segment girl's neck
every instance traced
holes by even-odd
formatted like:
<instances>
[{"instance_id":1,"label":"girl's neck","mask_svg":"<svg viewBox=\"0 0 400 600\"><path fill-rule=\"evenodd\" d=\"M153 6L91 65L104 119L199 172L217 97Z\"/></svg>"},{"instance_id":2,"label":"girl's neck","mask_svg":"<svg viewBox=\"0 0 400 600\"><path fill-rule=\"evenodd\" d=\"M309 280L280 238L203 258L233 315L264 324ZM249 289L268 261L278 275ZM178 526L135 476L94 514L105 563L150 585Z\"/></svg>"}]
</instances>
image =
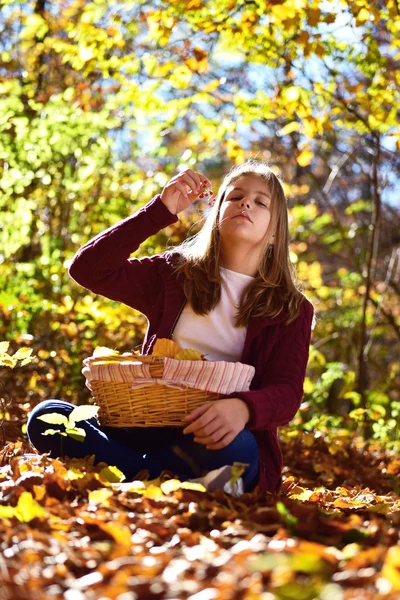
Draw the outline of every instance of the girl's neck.
<instances>
[{"instance_id":1,"label":"girl's neck","mask_svg":"<svg viewBox=\"0 0 400 600\"><path fill-rule=\"evenodd\" d=\"M228 259L220 259L220 267L239 273L253 277L255 277L257 272L257 266L256 262L251 260L244 262L241 257L236 256L236 257L233 256Z\"/></svg>"}]
</instances>

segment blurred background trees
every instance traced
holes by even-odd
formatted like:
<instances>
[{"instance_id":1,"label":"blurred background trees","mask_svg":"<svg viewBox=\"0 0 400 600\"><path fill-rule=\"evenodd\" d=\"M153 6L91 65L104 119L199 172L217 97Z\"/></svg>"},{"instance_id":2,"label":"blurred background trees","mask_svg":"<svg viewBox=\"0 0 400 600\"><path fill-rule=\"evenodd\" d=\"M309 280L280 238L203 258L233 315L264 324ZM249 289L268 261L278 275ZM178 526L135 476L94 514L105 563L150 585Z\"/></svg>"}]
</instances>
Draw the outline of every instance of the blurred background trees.
<instances>
[{"instance_id":1,"label":"blurred background trees","mask_svg":"<svg viewBox=\"0 0 400 600\"><path fill-rule=\"evenodd\" d=\"M0 339L32 348L38 359L22 370L3 375L3 393L10 403L6 418L11 436L13 425L39 400L52 397L81 402L88 400L80 363L99 344L126 351L141 344L147 320L139 313L85 291L68 278L67 271L72 256L86 240L145 205L179 169L189 167L204 172L217 187L231 166L253 156L267 162L283 176L289 203L291 234L291 256L307 296L315 305L317 318L305 387L305 399L293 426L302 428L353 427L387 443L399 439L400 387L400 305L399 122L400 10L397 2L277 0L179 0L143 2L66 0L0 1ZM173 227L167 228L144 243L134 256L157 254L194 232L208 206L196 202Z\"/></svg>"}]
</instances>

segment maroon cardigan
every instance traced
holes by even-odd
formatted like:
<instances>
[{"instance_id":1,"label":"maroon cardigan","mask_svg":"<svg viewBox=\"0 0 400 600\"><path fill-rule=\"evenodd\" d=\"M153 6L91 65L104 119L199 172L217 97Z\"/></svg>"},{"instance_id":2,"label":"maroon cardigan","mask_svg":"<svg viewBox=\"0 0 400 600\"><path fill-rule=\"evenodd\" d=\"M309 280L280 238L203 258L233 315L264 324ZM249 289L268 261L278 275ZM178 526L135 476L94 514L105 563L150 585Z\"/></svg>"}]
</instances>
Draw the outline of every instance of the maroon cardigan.
<instances>
[{"instance_id":1,"label":"maroon cardigan","mask_svg":"<svg viewBox=\"0 0 400 600\"><path fill-rule=\"evenodd\" d=\"M148 326L142 348L142 354L150 354L156 338L170 338L175 325L186 302L182 286L172 271L174 265L173 256L166 254L140 258L128 258L146 239L179 220L161 201L159 193L146 205L130 216L96 236L82 247L75 256L69 269L69 275L78 283L95 293L123 303L143 313L148 318ZM255 366L255 374L248 392L233 392L229 397L237 397L246 402L250 411L250 418L246 426L256 438L259 448L259 476L257 484L260 489L275 492L279 491L281 483L282 454L279 445L277 428L290 423L299 408L304 393L303 386L308 358L312 323L314 311L312 304L305 298L301 305L300 316L287 327L284 322L288 314L287 307L275 318L251 317L248 324L244 347L240 361Z\"/></svg>"}]
</instances>

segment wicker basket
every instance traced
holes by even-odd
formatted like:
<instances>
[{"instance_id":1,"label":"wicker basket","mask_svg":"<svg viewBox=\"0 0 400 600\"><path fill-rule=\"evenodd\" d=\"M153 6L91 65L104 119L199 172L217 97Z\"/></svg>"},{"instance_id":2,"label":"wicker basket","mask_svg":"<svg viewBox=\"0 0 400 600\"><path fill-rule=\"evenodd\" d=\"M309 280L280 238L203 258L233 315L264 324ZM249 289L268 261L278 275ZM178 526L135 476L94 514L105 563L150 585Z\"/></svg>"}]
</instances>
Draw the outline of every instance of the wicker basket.
<instances>
[{"instance_id":1,"label":"wicker basket","mask_svg":"<svg viewBox=\"0 0 400 600\"><path fill-rule=\"evenodd\" d=\"M130 382L123 382L92 380L86 384L91 390L95 402L100 408L98 416L100 424L115 427L165 427L170 426L183 427L188 424L182 418L206 402L217 400L225 396L218 393L192 388L180 389L160 384L158 380L164 376L164 357L150 355L146 356L133 355L127 356L120 355L116 356L111 356L86 359L83 363L92 365L104 363L130 361L138 361L149 365L151 377L158 381L153 383L149 383L133 390Z\"/></svg>"}]
</instances>

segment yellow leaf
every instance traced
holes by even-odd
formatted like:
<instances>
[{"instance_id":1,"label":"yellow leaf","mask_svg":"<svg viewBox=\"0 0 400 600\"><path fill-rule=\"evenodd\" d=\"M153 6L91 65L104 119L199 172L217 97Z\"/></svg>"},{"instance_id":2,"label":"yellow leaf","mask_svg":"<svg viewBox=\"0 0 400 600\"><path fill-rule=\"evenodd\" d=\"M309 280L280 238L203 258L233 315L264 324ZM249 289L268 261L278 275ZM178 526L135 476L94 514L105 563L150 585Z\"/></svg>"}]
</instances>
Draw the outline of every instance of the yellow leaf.
<instances>
[{"instance_id":1,"label":"yellow leaf","mask_svg":"<svg viewBox=\"0 0 400 600\"><path fill-rule=\"evenodd\" d=\"M75 337L79 332L77 325L75 322L70 322L67 326L65 330L65 331L69 337Z\"/></svg>"},{"instance_id":2,"label":"yellow leaf","mask_svg":"<svg viewBox=\"0 0 400 600\"><path fill-rule=\"evenodd\" d=\"M369 18L370 14L367 8L363 7L359 12L357 15L356 20L356 24L359 25L360 25L366 22Z\"/></svg>"},{"instance_id":3,"label":"yellow leaf","mask_svg":"<svg viewBox=\"0 0 400 600\"><path fill-rule=\"evenodd\" d=\"M69 419L70 423L74 422L78 422L84 420L88 420L98 415L99 407L92 405L79 405L81 406L76 406L70 414Z\"/></svg>"},{"instance_id":4,"label":"yellow leaf","mask_svg":"<svg viewBox=\"0 0 400 600\"><path fill-rule=\"evenodd\" d=\"M7 353L8 351L10 342L6 341L2 341L1 343L0 341L0 354Z\"/></svg>"},{"instance_id":5,"label":"yellow leaf","mask_svg":"<svg viewBox=\"0 0 400 600\"><path fill-rule=\"evenodd\" d=\"M145 482L140 480L135 480L131 482L116 483L112 483L111 486L113 489L119 492L127 492L140 493L144 493L146 486Z\"/></svg>"},{"instance_id":6,"label":"yellow leaf","mask_svg":"<svg viewBox=\"0 0 400 600\"><path fill-rule=\"evenodd\" d=\"M46 487L43 485L33 485L33 489L35 496L35 500L39 501L43 499L45 497L46 493Z\"/></svg>"},{"instance_id":7,"label":"yellow leaf","mask_svg":"<svg viewBox=\"0 0 400 600\"><path fill-rule=\"evenodd\" d=\"M291 122L286 125L278 132L280 136L286 135L291 133L300 129L301 126L299 122L293 121Z\"/></svg>"},{"instance_id":8,"label":"yellow leaf","mask_svg":"<svg viewBox=\"0 0 400 600\"><path fill-rule=\"evenodd\" d=\"M93 357L100 357L114 355L119 355L119 351L113 350L107 347L103 347L99 346L94 349L93 353Z\"/></svg>"},{"instance_id":9,"label":"yellow leaf","mask_svg":"<svg viewBox=\"0 0 400 600\"><path fill-rule=\"evenodd\" d=\"M220 80L218 79L214 79L205 86L202 89L203 92L211 92L216 90L220 85Z\"/></svg>"},{"instance_id":10,"label":"yellow leaf","mask_svg":"<svg viewBox=\"0 0 400 600\"><path fill-rule=\"evenodd\" d=\"M245 153L236 140L229 138L226 143L228 157L231 158L238 164L244 161L245 157Z\"/></svg>"},{"instance_id":11,"label":"yellow leaf","mask_svg":"<svg viewBox=\"0 0 400 600\"><path fill-rule=\"evenodd\" d=\"M161 65L159 65L153 70L152 75L152 76L157 77L164 77L170 73L173 68L174 68L175 64L174 62L168 62Z\"/></svg>"},{"instance_id":12,"label":"yellow leaf","mask_svg":"<svg viewBox=\"0 0 400 600\"><path fill-rule=\"evenodd\" d=\"M40 14L35 13L28 16L25 21L25 26L19 35L20 39L25 39L29 40L35 37L41 39L45 36L49 29L46 21Z\"/></svg>"},{"instance_id":13,"label":"yellow leaf","mask_svg":"<svg viewBox=\"0 0 400 600\"><path fill-rule=\"evenodd\" d=\"M296 16L297 12L294 6L290 7L285 4L281 4L273 5L271 9L271 15L274 21L279 23L292 18Z\"/></svg>"},{"instance_id":14,"label":"yellow leaf","mask_svg":"<svg viewBox=\"0 0 400 600\"><path fill-rule=\"evenodd\" d=\"M146 497L155 499L164 497L164 495L160 487L156 486L155 486L151 484L146 489L144 493L145 498Z\"/></svg>"},{"instance_id":15,"label":"yellow leaf","mask_svg":"<svg viewBox=\"0 0 400 600\"><path fill-rule=\"evenodd\" d=\"M169 81L173 87L179 89L183 89L187 88L191 80L192 76L192 71L188 66L184 65L179 65L173 72L169 79Z\"/></svg>"},{"instance_id":16,"label":"yellow leaf","mask_svg":"<svg viewBox=\"0 0 400 600\"><path fill-rule=\"evenodd\" d=\"M23 492L19 498L17 507L15 509L15 516L22 522L28 522L37 517L48 517L48 513L32 496L31 492Z\"/></svg>"},{"instance_id":17,"label":"yellow leaf","mask_svg":"<svg viewBox=\"0 0 400 600\"><path fill-rule=\"evenodd\" d=\"M13 518L15 515L15 508L11 506L0 506L0 518Z\"/></svg>"},{"instance_id":18,"label":"yellow leaf","mask_svg":"<svg viewBox=\"0 0 400 600\"><path fill-rule=\"evenodd\" d=\"M310 447L314 445L314 437L311 433L305 432L303 433L302 440L303 444L307 447Z\"/></svg>"},{"instance_id":19,"label":"yellow leaf","mask_svg":"<svg viewBox=\"0 0 400 600\"><path fill-rule=\"evenodd\" d=\"M129 528L119 523L102 523L98 526L113 538L119 544L127 547L131 547L131 533Z\"/></svg>"},{"instance_id":20,"label":"yellow leaf","mask_svg":"<svg viewBox=\"0 0 400 600\"><path fill-rule=\"evenodd\" d=\"M182 486L182 482L178 479L169 479L171 480L167 480L160 484L160 487L163 493L163 494L167 495L181 488Z\"/></svg>"},{"instance_id":21,"label":"yellow leaf","mask_svg":"<svg viewBox=\"0 0 400 600\"><path fill-rule=\"evenodd\" d=\"M177 360L201 360L203 359L203 355L199 351L189 348L190 349L181 350L176 354L174 358Z\"/></svg>"},{"instance_id":22,"label":"yellow leaf","mask_svg":"<svg viewBox=\"0 0 400 600\"><path fill-rule=\"evenodd\" d=\"M194 56L189 58L185 60L185 64L193 71L202 73L206 73L208 70L208 53L201 48L197 47L193 47L193 52Z\"/></svg>"},{"instance_id":23,"label":"yellow leaf","mask_svg":"<svg viewBox=\"0 0 400 600\"><path fill-rule=\"evenodd\" d=\"M10 368L14 368L16 364L17 361L13 360L13 358L9 356L10 355L3 353L5 354L0 354L0 366L6 366Z\"/></svg>"},{"instance_id":24,"label":"yellow leaf","mask_svg":"<svg viewBox=\"0 0 400 600\"><path fill-rule=\"evenodd\" d=\"M297 161L299 165L304 167L309 165L314 155L311 151L305 150L301 152L297 158Z\"/></svg>"},{"instance_id":25,"label":"yellow leaf","mask_svg":"<svg viewBox=\"0 0 400 600\"><path fill-rule=\"evenodd\" d=\"M306 394L310 394L314 391L315 387L314 383L312 382L311 378L307 377L306 377L304 381L304 391Z\"/></svg>"},{"instance_id":26,"label":"yellow leaf","mask_svg":"<svg viewBox=\"0 0 400 600\"><path fill-rule=\"evenodd\" d=\"M107 466L101 470L99 474L100 478L110 483L117 483L122 481L126 478L122 471L121 471L115 466Z\"/></svg>"},{"instance_id":27,"label":"yellow leaf","mask_svg":"<svg viewBox=\"0 0 400 600\"><path fill-rule=\"evenodd\" d=\"M193 482L186 481L182 482L181 488L184 489L199 491L205 492L207 491L205 487L202 484L194 482Z\"/></svg>"},{"instance_id":28,"label":"yellow leaf","mask_svg":"<svg viewBox=\"0 0 400 600\"><path fill-rule=\"evenodd\" d=\"M88 497L89 502L95 504L100 504L105 506L109 506L109 500L113 495L113 491L107 488L99 488L101 489L94 490L89 492Z\"/></svg>"},{"instance_id":29,"label":"yellow leaf","mask_svg":"<svg viewBox=\"0 0 400 600\"><path fill-rule=\"evenodd\" d=\"M32 352L32 349L28 348L21 348L17 350L17 351L13 356L14 359L16 359L20 360L25 359L31 356Z\"/></svg>"},{"instance_id":30,"label":"yellow leaf","mask_svg":"<svg viewBox=\"0 0 400 600\"><path fill-rule=\"evenodd\" d=\"M161 356L165 357L174 358L176 354L182 350L180 346L173 341L166 338L160 338L155 341L152 353L153 356Z\"/></svg>"},{"instance_id":31,"label":"yellow leaf","mask_svg":"<svg viewBox=\"0 0 400 600\"><path fill-rule=\"evenodd\" d=\"M90 60L95 57L94 48L92 47L85 46L80 44L79 49L79 57L81 61L86 62Z\"/></svg>"},{"instance_id":32,"label":"yellow leaf","mask_svg":"<svg viewBox=\"0 0 400 600\"><path fill-rule=\"evenodd\" d=\"M303 489L302 493L289 494L289 498L297 500L304 502L309 500L314 493L314 490L307 489Z\"/></svg>"},{"instance_id":33,"label":"yellow leaf","mask_svg":"<svg viewBox=\"0 0 400 600\"><path fill-rule=\"evenodd\" d=\"M70 481L83 478L85 475L83 472L76 468L70 468L67 472L67 477Z\"/></svg>"}]
</instances>

